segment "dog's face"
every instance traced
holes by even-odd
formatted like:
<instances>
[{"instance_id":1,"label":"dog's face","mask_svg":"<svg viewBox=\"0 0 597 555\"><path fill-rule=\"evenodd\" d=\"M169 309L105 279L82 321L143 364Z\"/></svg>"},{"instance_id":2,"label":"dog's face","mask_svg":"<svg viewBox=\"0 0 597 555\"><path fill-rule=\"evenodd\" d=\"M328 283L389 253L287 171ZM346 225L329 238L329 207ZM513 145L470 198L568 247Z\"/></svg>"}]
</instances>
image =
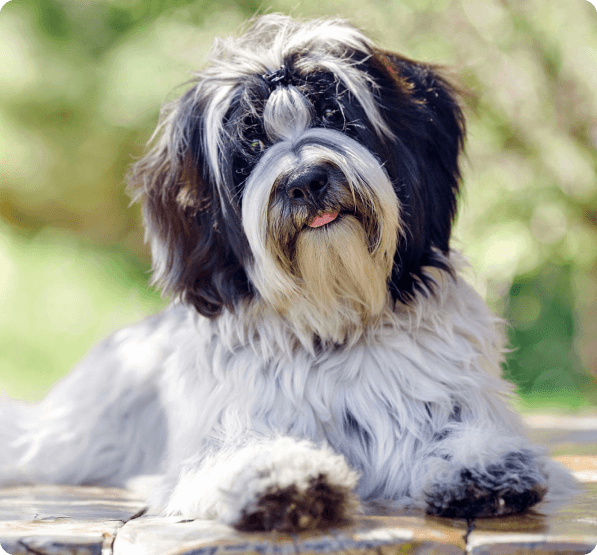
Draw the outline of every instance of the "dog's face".
<instances>
[{"instance_id":1,"label":"dog's face","mask_svg":"<svg viewBox=\"0 0 597 555\"><path fill-rule=\"evenodd\" d=\"M459 180L458 157L463 138L463 118L451 88L435 69L377 49L357 30L343 22L323 20L302 23L283 16L261 16L241 38L217 43L207 68L198 74L193 88L165 109L153 149L135 165L129 178L134 195L143 198L145 219L154 257L155 280L209 317L218 315L224 307L233 310L239 302L258 300L287 319L299 331L338 343L376 317L393 301L405 302L432 285L424 267L433 266L449 271L447 254Z\"/></svg>"}]
</instances>

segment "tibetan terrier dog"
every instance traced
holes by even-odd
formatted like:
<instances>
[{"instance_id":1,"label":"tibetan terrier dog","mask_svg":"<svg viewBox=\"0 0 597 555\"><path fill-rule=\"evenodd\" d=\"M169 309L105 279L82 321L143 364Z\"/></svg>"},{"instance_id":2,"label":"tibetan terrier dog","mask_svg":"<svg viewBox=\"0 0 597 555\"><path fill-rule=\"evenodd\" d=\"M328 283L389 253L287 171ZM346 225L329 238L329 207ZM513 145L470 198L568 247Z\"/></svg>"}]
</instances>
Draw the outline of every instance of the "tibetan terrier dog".
<instances>
[{"instance_id":1,"label":"tibetan terrier dog","mask_svg":"<svg viewBox=\"0 0 597 555\"><path fill-rule=\"evenodd\" d=\"M437 68L379 49L356 28L340 20L298 21L278 14L256 18L242 37L217 42L205 69L197 73L188 92L165 107L149 153L134 165L129 176L131 195L141 202L154 265L154 281L176 300L162 313L114 334L100 345L37 406L2 403L0 482L41 482L124 485L137 475L159 475L151 500L163 513L221 520L244 530L298 530L335 525L351 517L367 500L421 508L434 515L469 518L522 512L543 499L554 472L550 461L523 437L519 420L508 408L508 386L500 378L504 341L501 323L460 275L464 263L449 245L459 183L459 158L465 126L454 88Z\"/></svg>"}]
</instances>

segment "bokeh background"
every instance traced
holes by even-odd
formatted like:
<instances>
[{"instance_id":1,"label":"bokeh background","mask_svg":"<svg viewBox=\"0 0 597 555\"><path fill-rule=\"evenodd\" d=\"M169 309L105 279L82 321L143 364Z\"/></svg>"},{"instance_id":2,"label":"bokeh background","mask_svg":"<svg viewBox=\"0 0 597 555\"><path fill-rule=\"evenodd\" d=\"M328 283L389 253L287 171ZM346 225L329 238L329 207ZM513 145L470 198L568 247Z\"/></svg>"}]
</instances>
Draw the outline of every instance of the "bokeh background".
<instances>
[{"instance_id":1,"label":"bokeh background","mask_svg":"<svg viewBox=\"0 0 597 555\"><path fill-rule=\"evenodd\" d=\"M597 12L587 0L305 0L223 0L12 0L0 11L0 389L17 398L37 399L104 334L164 307L166 302L148 286L150 260L141 229L138 206L129 206L122 179L130 162L140 155L154 127L161 103L180 94L190 72L203 64L215 36L236 33L244 20L258 12L281 12L301 16L341 16L354 22L384 47L418 59L450 66L470 93L465 100L469 131L464 173L465 186L454 238L471 262L476 285L495 311L508 319L512 351L503 373L516 384L522 409L592 410L597 404Z\"/></svg>"}]
</instances>

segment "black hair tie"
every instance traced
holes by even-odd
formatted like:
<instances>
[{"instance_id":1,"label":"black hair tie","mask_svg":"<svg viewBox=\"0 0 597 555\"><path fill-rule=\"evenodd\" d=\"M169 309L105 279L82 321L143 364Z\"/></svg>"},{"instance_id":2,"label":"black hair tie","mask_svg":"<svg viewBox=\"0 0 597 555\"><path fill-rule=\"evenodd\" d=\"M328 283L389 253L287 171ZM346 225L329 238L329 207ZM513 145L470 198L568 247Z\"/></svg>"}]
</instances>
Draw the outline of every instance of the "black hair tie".
<instances>
[{"instance_id":1,"label":"black hair tie","mask_svg":"<svg viewBox=\"0 0 597 555\"><path fill-rule=\"evenodd\" d=\"M284 63L280 68L272 72L268 72L262 76L268 85L272 90L278 86L287 86L291 85L293 80L290 72L287 66Z\"/></svg>"}]
</instances>

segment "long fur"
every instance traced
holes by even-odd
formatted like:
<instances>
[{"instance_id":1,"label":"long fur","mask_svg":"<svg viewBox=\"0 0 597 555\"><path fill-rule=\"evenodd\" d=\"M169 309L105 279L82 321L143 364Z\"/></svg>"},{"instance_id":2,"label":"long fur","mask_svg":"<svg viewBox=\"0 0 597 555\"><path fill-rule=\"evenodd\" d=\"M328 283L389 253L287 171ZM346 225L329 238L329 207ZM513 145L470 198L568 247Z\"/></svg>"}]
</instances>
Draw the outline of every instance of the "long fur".
<instances>
[{"instance_id":1,"label":"long fur","mask_svg":"<svg viewBox=\"0 0 597 555\"><path fill-rule=\"evenodd\" d=\"M448 246L459 181L458 157L463 144L464 122L454 89L437 68L379 50L357 29L340 20L299 21L273 14L256 19L240 38L217 42L209 62L182 97L165 108L148 154L135 164L129 177L132 196L141 201L154 262L154 279L175 301L165 312L114 334L100 345L38 405L25 406L4 399L0 405L0 483L35 482L125 484L137 475L160 475L151 496L154 506L168 514L221 519L244 530L298 530L342 523L358 510L359 501L377 500L424 508L432 514L466 517L519 513L543 499L550 477L561 483L565 476L522 436L520 420L508 409L509 386L499 378L505 343L501 323L460 275L465 262Z\"/></svg>"}]
</instances>

